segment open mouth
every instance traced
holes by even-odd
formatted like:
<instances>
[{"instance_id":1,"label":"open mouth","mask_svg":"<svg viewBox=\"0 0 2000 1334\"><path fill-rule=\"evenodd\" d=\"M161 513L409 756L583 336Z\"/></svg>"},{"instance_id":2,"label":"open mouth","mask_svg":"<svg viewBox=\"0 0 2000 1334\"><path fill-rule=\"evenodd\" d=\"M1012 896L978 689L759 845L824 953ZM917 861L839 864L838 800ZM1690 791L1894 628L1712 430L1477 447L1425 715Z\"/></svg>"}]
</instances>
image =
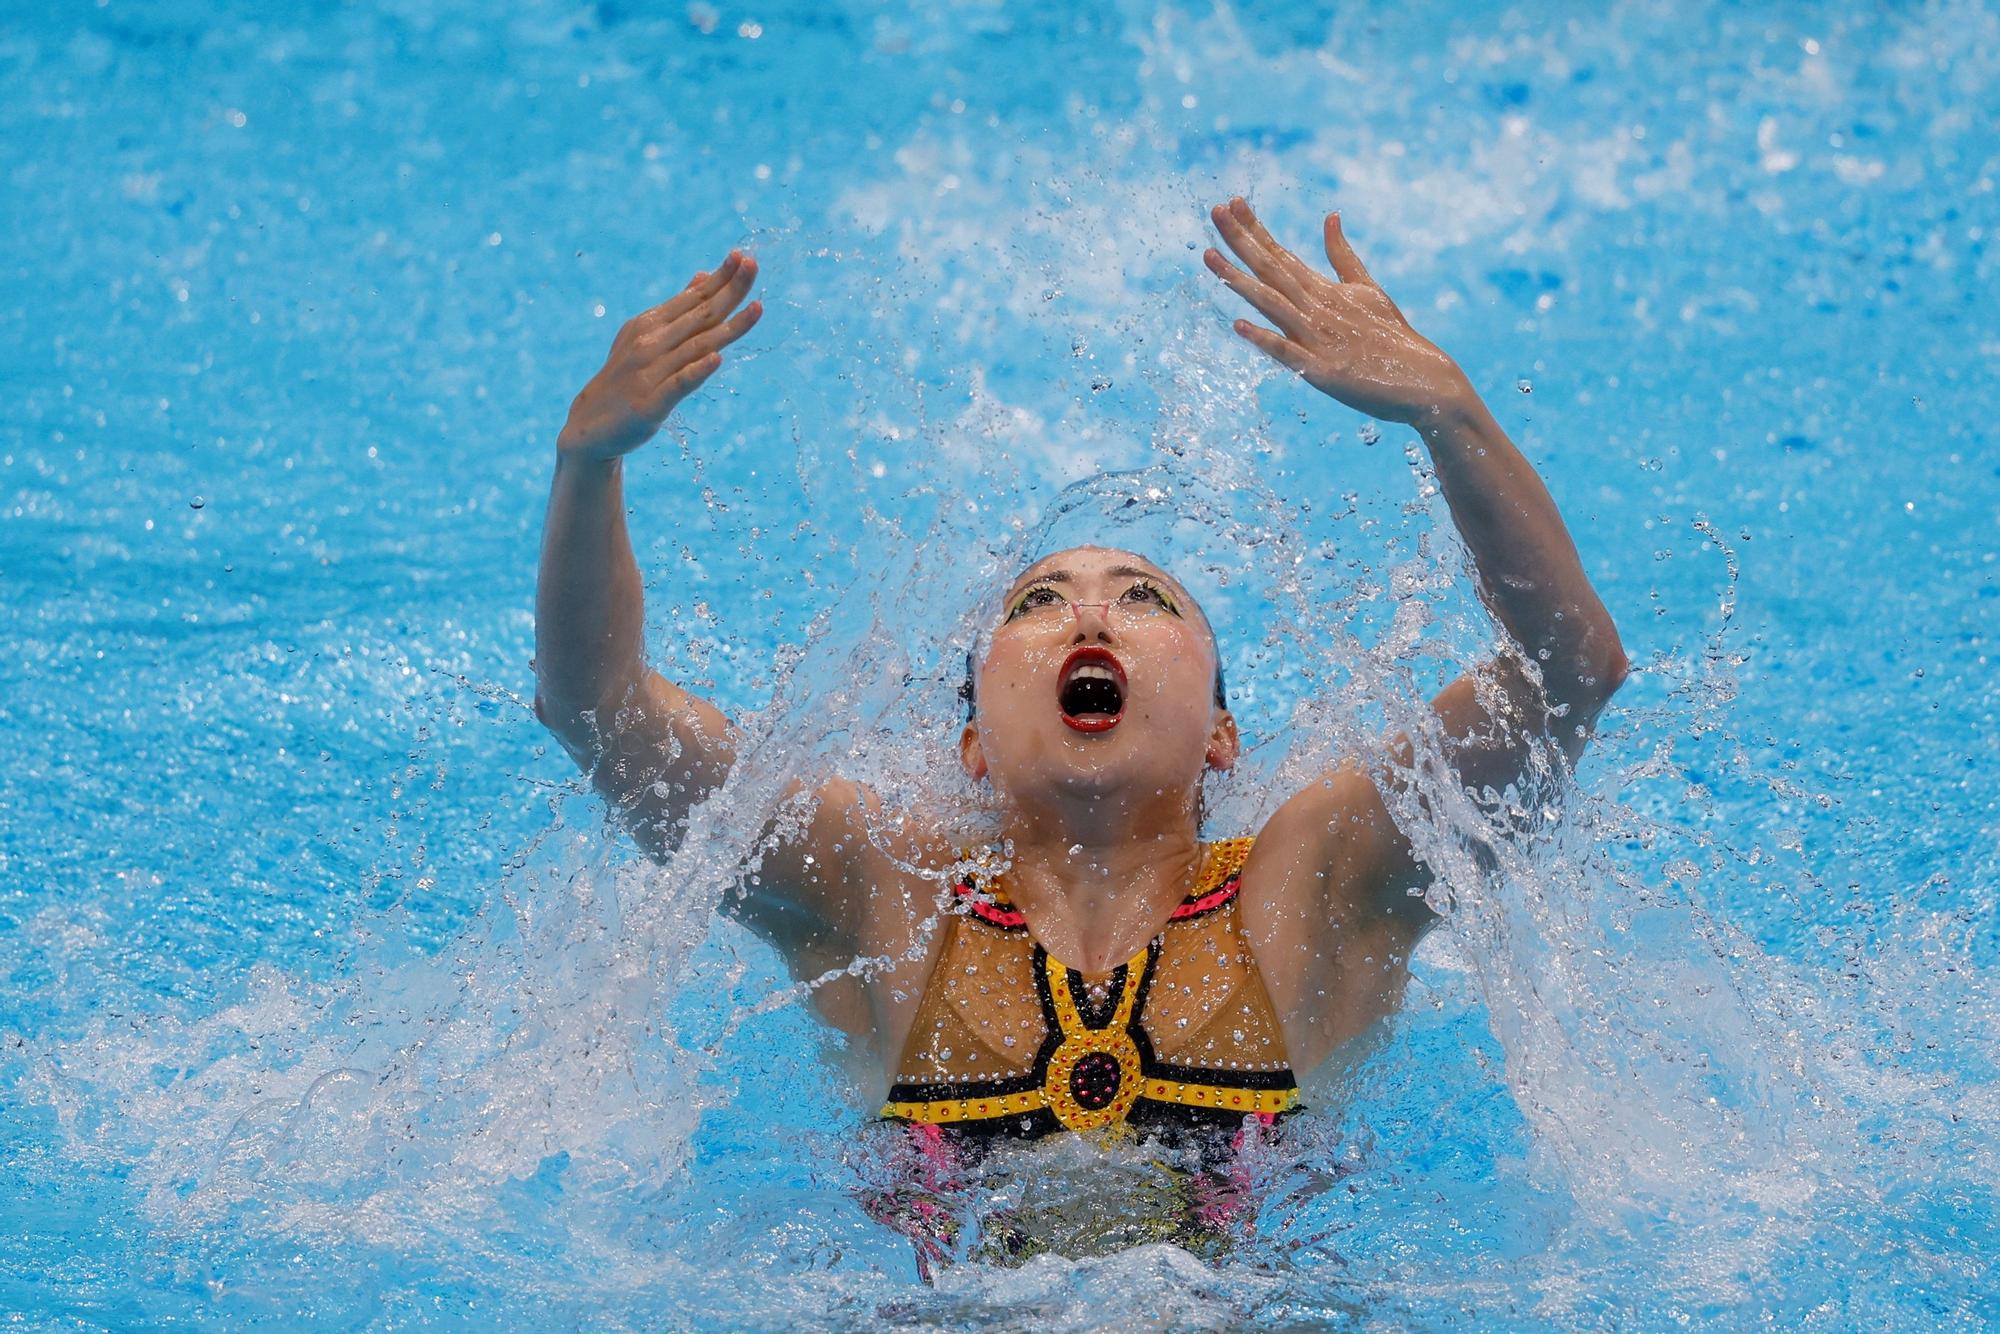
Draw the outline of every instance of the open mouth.
<instances>
[{"instance_id":1,"label":"open mouth","mask_svg":"<svg viewBox=\"0 0 2000 1334\"><path fill-rule=\"evenodd\" d=\"M1104 732L1116 726L1122 716L1127 687L1125 672L1115 656L1103 648L1085 647L1074 650L1065 661L1059 677L1058 700L1064 723L1075 730L1086 732Z\"/></svg>"}]
</instances>

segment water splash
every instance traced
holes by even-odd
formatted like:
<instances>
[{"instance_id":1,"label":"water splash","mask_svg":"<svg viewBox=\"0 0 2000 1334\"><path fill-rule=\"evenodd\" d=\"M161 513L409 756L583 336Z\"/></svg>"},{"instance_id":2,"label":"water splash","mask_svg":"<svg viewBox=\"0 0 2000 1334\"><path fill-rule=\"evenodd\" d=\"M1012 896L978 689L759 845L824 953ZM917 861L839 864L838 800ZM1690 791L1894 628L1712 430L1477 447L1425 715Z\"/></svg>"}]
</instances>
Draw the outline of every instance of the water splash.
<instances>
[{"instance_id":1,"label":"water splash","mask_svg":"<svg viewBox=\"0 0 2000 1334\"><path fill-rule=\"evenodd\" d=\"M1848 299L1851 262L1840 243L1805 250L1782 292L1750 292L1707 236L1627 293L1616 250L1580 255L1594 232L1669 227L1669 211L1853 227L1925 152L1985 160L1967 114L1992 71L1955 36L1993 19L1952 5L1896 24L1882 68L1788 45L1733 109L1675 123L1662 105L1568 115L1522 99L1581 97L1681 16L1632 11L1555 46L1524 30L1494 35L1295 33L1254 7L1130 22L1135 107L1071 106L1059 145L985 136L940 113L756 242L784 286L773 310L814 335L753 354L634 469L658 654L674 673L717 693L745 726L744 761L669 861L644 866L607 845L593 800L575 783L442 949L418 919L434 863L421 817L465 773L430 759L458 702L506 682L457 689L422 674L359 947L330 979L260 966L219 1011L153 998L5 1048L8 1092L58 1118L51 1142L139 1192L152 1235L186 1237L187 1282L282 1303L292 1245L361 1273L400 1253L410 1291L463 1271L550 1311L647 1310L644 1294L669 1286L710 1312L756 1313L725 1271L748 1255L769 1261L793 1310L974 1321L998 1311L1080 1325L1103 1296L1154 1283L1183 1321L1354 1319L1534 1302L1537 1319L1615 1317L1617 1287L1692 1307L1778 1290L1799 1253L1867 1260L1884 1216L1924 1231L1940 1171L1970 1199L1993 1177L2000 1014L1978 983L1991 964L1991 859L1894 884L1841 846L1841 806L1742 706L1758 658L1738 594L1745 561L1727 485L1695 474L1735 387L1693 374L1764 312ZM1425 742L1396 814L1445 879L1405 1013L1323 1089L1267 1211L1262 1269L1200 1269L1160 1248L1013 1275L965 1267L931 1295L906 1291L906 1257L824 1172L858 1124L857 1100L806 1011L815 979L778 979L765 951L716 918L795 772L833 764L902 806L924 793L952 796L976 839L983 808L940 742L956 727L955 666L978 636L981 598L1034 554L1083 536L1142 548L1188 576L1220 627L1251 752L1208 796L1213 831L1253 830L1278 800L1344 754L1385 759L1382 737L1403 728ZM1391 288L1422 293L1484 384L1536 385L1507 406L1590 428L1578 383L1520 350L1597 295L1577 274L1607 265L1602 327L1647 330L1652 356L1693 378L1691 422L1650 424L1605 447L1653 461L1612 515L1644 516L1663 628L1625 692L1572 789L1550 756L1521 790L1465 794L1442 771L1427 700L1450 670L1499 651L1420 460L1327 440L1379 435L1300 396L1221 332L1213 296L1188 277L1204 202L1243 188L1262 192L1286 235L1310 236L1310 209L1341 193ZM95 907L37 912L10 948L10 987L122 993L103 961L117 935ZM1815 108L1927 106L1913 84L1869 89L1953 53L1942 107L1907 154L1825 143ZM1361 52L1492 103L1469 137L1375 73ZM1991 266L1938 233L1897 237L1899 292ZM285 538L322 569L341 543L309 525ZM1802 424L1787 450L1838 454L1838 431ZM134 557L131 534L96 534L78 548ZM1615 559L1629 617L1647 573ZM1785 192L1753 175L1783 147ZM273 713L311 695L309 678L267 702ZM204 480L202 523L230 503ZM912 14L913 46L949 40ZM536 50L573 40L554 20Z\"/></svg>"}]
</instances>

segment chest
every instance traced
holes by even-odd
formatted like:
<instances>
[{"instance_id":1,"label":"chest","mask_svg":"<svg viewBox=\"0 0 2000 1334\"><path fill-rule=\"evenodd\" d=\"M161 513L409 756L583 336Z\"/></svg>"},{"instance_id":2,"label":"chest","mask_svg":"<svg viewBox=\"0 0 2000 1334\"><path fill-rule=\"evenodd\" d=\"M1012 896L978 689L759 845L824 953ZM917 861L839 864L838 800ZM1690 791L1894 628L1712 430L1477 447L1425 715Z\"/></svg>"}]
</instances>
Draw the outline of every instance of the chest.
<instances>
[{"instance_id":1,"label":"chest","mask_svg":"<svg viewBox=\"0 0 2000 1334\"><path fill-rule=\"evenodd\" d=\"M894 1070L886 1116L973 1132L1034 1137L1060 1130L1096 1130L1116 1124L1179 1126L1238 1123L1246 1115L1277 1116L1296 1104L1296 1091L1279 1026L1226 903L1197 922L1172 924L1135 956L1103 978L1089 978L1055 960L1019 928L975 914L952 922Z\"/></svg>"}]
</instances>

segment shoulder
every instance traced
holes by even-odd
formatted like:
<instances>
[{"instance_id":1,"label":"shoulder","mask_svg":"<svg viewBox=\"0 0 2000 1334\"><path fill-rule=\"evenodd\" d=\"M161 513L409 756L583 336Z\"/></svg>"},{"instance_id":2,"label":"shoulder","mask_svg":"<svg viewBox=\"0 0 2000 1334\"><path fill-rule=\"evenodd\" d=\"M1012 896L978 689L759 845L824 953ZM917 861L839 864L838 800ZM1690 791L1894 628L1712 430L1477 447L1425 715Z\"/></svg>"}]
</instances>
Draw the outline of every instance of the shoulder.
<instances>
[{"instance_id":1,"label":"shoulder","mask_svg":"<svg viewBox=\"0 0 2000 1334\"><path fill-rule=\"evenodd\" d=\"M1272 869L1283 868L1288 874L1310 873L1318 875L1336 868L1364 871L1378 840L1376 834L1389 815L1373 782L1358 765L1348 765L1321 774L1277 808L1258 833L1251 863L1261 879Z\"/></svg>"},{"instance_id":2,"label":"shoulder","mask_svg":"<svg viewBox=\"0 0 2000 1334\"><path fill-rule=\"evenodd\" d=\"M1252 919L1271 930L1291 924L1400 927L1419 935L1430 919L1429 911L1407 893L1410 848L1394 821L1373 778L1358 763L1328 770L1282 804L1261 828L1245 869L1245 907Z\"/></svg>"},{"instance_id":3,"label":"shoulder","mask_svg":"<svg viewBox=\"0 0 2000 1334\"><path fill-rule=\"evenodd\" d=\"M1295 1067L1302 1071L1316 1067L1328 1054L1365 1031L1397 1005L1411 952L1434 918L1421 899L1408 895L1402 871L1409 856L1369 775L1358 767L1330 771L1280 807L1264 826L1244 867L1240 911L1244 936L1281 1022Z\"/></svg>"},{"instance_id":4,"label":"shoulder","mask_svg":"<svg viewBox=\"0 0 2000 1334\"><path fill-rule=\"evenodd\" d=\"M960 847L932 812L888 805L870 788L841 779L829 786L821 801L833 808L826 834L828 855L840 865L851 918L857 925L856 949L865 954L906 955L921 937L933 936L941 906L947 898L954 866L962 860Z\"/></svg>"},{"instance_id":5,"label":"shoulder","mask_svg":"<svg viewBox=\"0 0 2000 1334\"><path fill-rule=\"evenodd\" d=\"M852 957L872 942L904 935L932 896L943 841L929 821L888 807L871 788L843 777L791 783L766 827L749 892L738 909L749 925L774 943L796 967L821 966L837 956Z\"/></svg>"}]
</instances>

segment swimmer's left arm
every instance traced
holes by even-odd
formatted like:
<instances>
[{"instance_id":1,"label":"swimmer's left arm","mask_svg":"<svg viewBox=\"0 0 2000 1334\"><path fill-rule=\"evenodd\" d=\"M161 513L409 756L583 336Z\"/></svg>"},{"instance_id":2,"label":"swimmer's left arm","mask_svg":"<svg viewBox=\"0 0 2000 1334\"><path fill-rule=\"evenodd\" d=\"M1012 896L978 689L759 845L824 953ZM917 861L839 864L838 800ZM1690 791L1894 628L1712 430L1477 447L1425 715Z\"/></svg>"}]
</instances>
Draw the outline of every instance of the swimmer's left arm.
<instances>
[{"instance_id":1,"label":"swimmer's left arm","mask_svg":"<svg viewBox=\"0 0 2000 1334\"><path fill-rule=\"evenodd\" d=\"M1455 524L1475 563L1481 598L1523 653L1505 653L1454 681L1432 701L1444 731L1446 759L1467 788L1499 790L1528 776L1539 746L1552 741L1573 767L1595 720L1630 669L1614 623L1589 581L1556 506L1538 474L1501 429L1455 361L1415 331L1347 244L1336 213L1325 222L1325 245L1335 276L1320 273L1274 241L1241 198L1214 210L1215 226L1252 271L1245 274L1212 248L1204 258L1213 272L1278 327L1276 331L1238 320L1237 333L1329 395L1372 416L1413 426L1424 439ZM1379 906L1409 917L1409 890L1427 878L1368 777L1352 766L1295 798L1335 817L1344 873L1332 880L1367 882ZM1399 761L1409 756L1408 738L1398 738Z\"/></svg>"}]
</instances>

